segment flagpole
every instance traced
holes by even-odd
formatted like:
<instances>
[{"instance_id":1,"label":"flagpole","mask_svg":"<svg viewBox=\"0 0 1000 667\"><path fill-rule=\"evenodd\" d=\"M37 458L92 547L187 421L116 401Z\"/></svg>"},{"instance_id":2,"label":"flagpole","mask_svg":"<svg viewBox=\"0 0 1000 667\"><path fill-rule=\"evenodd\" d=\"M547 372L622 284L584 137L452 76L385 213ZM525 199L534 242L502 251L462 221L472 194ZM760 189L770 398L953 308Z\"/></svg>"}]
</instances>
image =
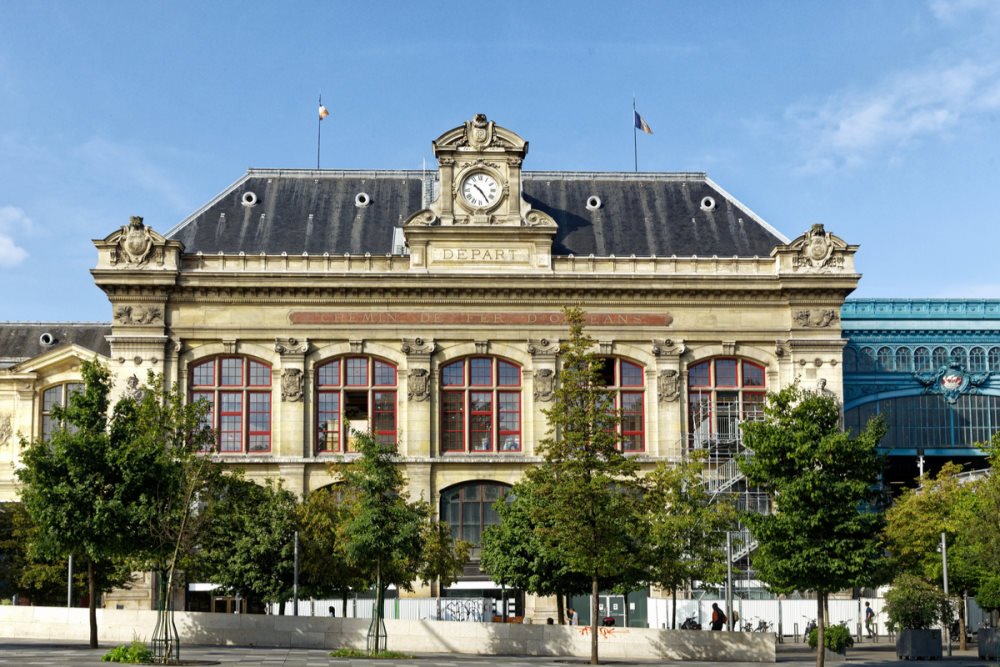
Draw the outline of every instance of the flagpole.
<instances>
[{"instance_id":1,"label":"flagpole","mask_svg":"<svg viewBox=\"0 0 1000 667\"><path fill-rule=\"evenodd\" d=\"M317 112L317 161L316 165L317 171L320 167L320 160L321 138L322 117L320 113ZM318 108L322 108L322 97L320 92L319 99Z\"/></svg>"},{"instance_id":2,"label":"flagpole","mask_svg":"<svg viewBox=\"0 0 1000 667\"><path fill-rule=\"evenodd\" d=\"M633 117L632 121L633 129L634 157L634 169L637 174L637 170L637 155L636 122L635 123L636 115L636 103L635 96L633 96Z\"/></svg>"}]
</instances>

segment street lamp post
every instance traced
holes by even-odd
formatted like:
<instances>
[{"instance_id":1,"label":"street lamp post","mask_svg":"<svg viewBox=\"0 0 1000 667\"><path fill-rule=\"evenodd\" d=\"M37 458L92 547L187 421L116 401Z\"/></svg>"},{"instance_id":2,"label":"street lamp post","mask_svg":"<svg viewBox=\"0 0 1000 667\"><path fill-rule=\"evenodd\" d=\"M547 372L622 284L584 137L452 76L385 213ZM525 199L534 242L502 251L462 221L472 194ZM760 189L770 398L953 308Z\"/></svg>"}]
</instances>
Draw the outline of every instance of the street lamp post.
<instances>
[{"instance_id":1,"label":"street lamp post","mask_svg":"<svg viewBox=\"0 0 1000 667\"><path fill-rule=\"evenodd\" d=\"M947 545L945 532L941 532L941 543L940 548L942 556L943 576L943 589L946 599L948 596L948 582L947 559ZM950 658L952 656L952 652L950 628L950 624L945 629L948 638L947 643L947 654Z\"/></svg>"}]
</instances>

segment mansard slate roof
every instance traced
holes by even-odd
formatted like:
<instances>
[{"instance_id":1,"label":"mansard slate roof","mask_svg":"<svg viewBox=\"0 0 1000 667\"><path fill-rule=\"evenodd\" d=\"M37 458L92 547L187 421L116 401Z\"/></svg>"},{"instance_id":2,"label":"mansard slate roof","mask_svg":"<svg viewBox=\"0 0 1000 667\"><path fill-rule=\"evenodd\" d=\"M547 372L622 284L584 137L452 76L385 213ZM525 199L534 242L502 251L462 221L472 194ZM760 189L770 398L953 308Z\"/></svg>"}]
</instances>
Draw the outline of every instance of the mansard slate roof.
<instances>
[{"instance_id":1,"label":"mansard slate roof","mask_svg":"<svg viewBox=\"0 0 1000 667\"><path fill-rule=\"evenodd\" d=\"M426 207L436 195L436 172L398 171L250 170L237 182L165 235L184 244L186 253L308 254L364 254L383 255L393 253L393 233L408 216ZM767 257L773 247L789 240L701 173L647 173L523 172L524 199L534 208L553 216L558 226L552 249L554 255L638 256ZM357 196L364 192L370 199L367 205L357 206ZM253 193L258 200L251 206L245 205L245 193ZM587 205L590 197L600 198L600 206L591 210ZM715 207L701 205L707 196Z\"/></svg>"},{"instance_id":2,"label":"mansard slate roof","mask_svg":"<svg viewBox=\"0 0 1000 667\"><path fill-rule=\"evenodd\" d=\"M105 356L110 356L110 346L105 337L112 333L111 325L107 323L76 323L0 322L0 368L10 367L27 359L35 357L67 344L75 344ZM50 335L49 343L42 342L42 337L45 333Z\"/></svg>"}]
</instances>

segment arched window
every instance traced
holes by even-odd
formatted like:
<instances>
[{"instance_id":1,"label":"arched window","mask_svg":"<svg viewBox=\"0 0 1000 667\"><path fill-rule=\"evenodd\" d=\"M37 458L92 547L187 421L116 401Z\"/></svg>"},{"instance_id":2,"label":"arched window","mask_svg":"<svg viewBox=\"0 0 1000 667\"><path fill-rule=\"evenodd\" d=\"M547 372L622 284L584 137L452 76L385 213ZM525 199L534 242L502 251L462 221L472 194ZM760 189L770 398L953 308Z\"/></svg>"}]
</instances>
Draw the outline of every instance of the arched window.
<instances>
[{"instance_id":1,"label":"arched window","mask_svg":"<svg viewBox=\"0 0 1000 667\"><path fill-rule=\"evenodd\" d=\"M970 351L969 362L969 370L973 372L983 372L987 370L987 359L985 350L980 347L975 347Z\"/></svg>"},{"instance_id":2,"label":"arched window","mask_svg":"<svg viewBox=\"0 0 1000 667\"><path fill-rule=\"evenodd\" d=\"M623 359L609 357L604 359L601 371L603 383L614 395L614 407L621 414L620 431L622 450L626 452L640 452L644 450L644 367Z\"/></svg>"},{"instance_id":3,"label":"arched window","mask_svg":"<svg viewBox=\"0 0 1000 667\"><path fill-rule=\"evenodd\" d=\"M688 371L689 397L689 436L694 447L706 447L713 441L734 442L739 438L739 422L743 420L759 420L762 416L765 397L765 372L763 367L750 361L728 358L720 358L693 364Z\"/></svg>"},{"instance_id":4,"label":"arched window","mask_svg":"<svg viewBox=\"0 0 1000 667\"><path fill-rule=\"evenodd\" d=\"M896 350L895 357L895 370L899 372L908 372L912 370L912 365L910 349L906 347L901 347Z\"/></svg>"},{"instance_id":5,"label":"arched window","mask_svg":"<svg viewBox=\"0 0 1000 667\"><path fill-rule=\"evenodd\" d=\"M943 347L937 347L933 349L932 358L932 366L935 370L949 363L949 356L947 350Z\"/></svg>"},{"instance_id":6,"label":"arched window","mask_svg":"<svg viewBox=\"0 0 1000 667\"><path fill-rule=\"evenodd\" d=\"M50 387L44 390L42 394L41 419L41 438L45 440L49 439L56 429L63 425L58 422L51 413L56 405L64 407L68 405L70 395L84 390L84 383L65 383Z\"/></svg>"},{"instance_id":7,"label":"arched window","mask_svg":"<svg viewBox=\"0 0 1000 667\"><path fill-rule=\"evenodd\" d=\"M216 433L221 453L252 453L269 452L271 448L271 367L263 362L244 357L218 357L194 363L190 369L191 398L195 401L204 400L211 406L209 418Z\"/></svg>"},{"instance_id":8,"label":"arched window","mask_svg":"<svg viewBox=\"0 0 1000 667\"><path fill-rule=\"evenodd\" d=\"M894 359L892 350L887 347L883 347L878 350L878 355L877 359L878 363L878 370L888 372L894 371Z\"/></svg>"},{"instance_id":9,"label":"arched window","mask_svg":"<svg viewBox=\"0 0 1000 667\"><path fill-rule=\"evenodd\" d=\"M968 368L968 363L966 349L959 347L952 348L950 357L951 363L960 365L964 368Z\"/></svg>"},{"instance_id":10,"label":"arched window","mask_svg":"<svg viewBox=\"0 0 1000 667\"><path fill-rule=\"evenodd\" d=\"M843 354L843 363L845 372L855 372L858 370L857 365L857 353L852 347L845 347Z\"/></svg>"},{"instance_id":11,"label":"arched window","mask_svg":"<svg viewBox=\"0 0 1000 667\"><path fill-rule=\"evenodd\" d=\"M470 357L445 364L441 368L441 452L521 452L521 368L514 363L493 357Z\"/></svg>"},{"instance_id":12,"label":"arched window","mask_svg":"<svg viewBox=\"0 0 1000 667\"><path fill-rule=\"evenodd\" d=\"M919 347L915 350L914 357L914 370L918 372L925 372L931 370L931 359L929 350L925 347Z\"/></svg>"},{"instance_id":13,"label":"arched window","mask_svg":"<svg viewBox=\"0 0 1000 667\"><path fill-rule=\"evenodd\" d=\"M497 500L503 497L510 491L511 487L503 483L475 481L461 484L445 489L441 495L440 521L449 525L453 539L462 539L474 545L469 557L473 561L478 561L480 556L480 547L483 530L489 526L499 524L499 517L494 507Z\"/></svg>"},{"instance_id":14,"label":"arched window","mask_svg":"<svg viewBox=\"0 0 1000 667\"><path fill-rule=\"evenodd\" d=\"M355 451L349 431L369 432L381 444L395 444L397 433L397 370L395 365L377 358L365 356L347 356L320 363L316 368L316 451L321 452L334 452Z\"/></svg>"},{"instance_id":15,"label":"arched window","mask_svg":"<svg viewBox=\"0 0 1000 667\"><path fill-rule=\"evenodd\" d=\"M859 371L866 372L874 371L875 361L875 354L873 349L869 347L865 347L861 349L859 359Z\"/></svg>"},{"instance_id":16,"label":"arched window","mask_svg":"<svg viewBox=\"0 0 1000 667\"><path fill-rule=\"evenodd\" d=\"M988 356L989 371L1000 371L1000 348L996 347L992 347L989 351Z\"/></svg>"}]
</instances>

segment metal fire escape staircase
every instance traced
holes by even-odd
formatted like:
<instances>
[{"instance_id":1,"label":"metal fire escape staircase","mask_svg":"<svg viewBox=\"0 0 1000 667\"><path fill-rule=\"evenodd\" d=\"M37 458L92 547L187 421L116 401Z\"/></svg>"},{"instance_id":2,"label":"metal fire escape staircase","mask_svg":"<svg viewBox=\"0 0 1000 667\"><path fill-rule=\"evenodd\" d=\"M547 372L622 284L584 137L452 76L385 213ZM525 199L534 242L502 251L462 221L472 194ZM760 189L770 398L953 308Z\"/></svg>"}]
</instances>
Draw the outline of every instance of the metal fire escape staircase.
<instances>
[{"instance_id":1,"label":"metal fire escape staircase","mask_svg":"<svg viewBox=\"0 0 1000 667\"><path fill-rule=\"evenodd\" d=\"M767 494L749 485L739 466L739 461L752 455L743 443L740 423L748 419L757 420L764 416L759 412L741 412L738 403L714 404L705 402L692 407L691 422L692 430L689 434L689 449L704 451L706 456L703 480L713 500L729 499L739 510L763 513L771 513L770 499ZM741 525L733 536L732 562L736 564L749 563L749 555L759 546L746 526Z\"/></svg>"}]
</instances>

